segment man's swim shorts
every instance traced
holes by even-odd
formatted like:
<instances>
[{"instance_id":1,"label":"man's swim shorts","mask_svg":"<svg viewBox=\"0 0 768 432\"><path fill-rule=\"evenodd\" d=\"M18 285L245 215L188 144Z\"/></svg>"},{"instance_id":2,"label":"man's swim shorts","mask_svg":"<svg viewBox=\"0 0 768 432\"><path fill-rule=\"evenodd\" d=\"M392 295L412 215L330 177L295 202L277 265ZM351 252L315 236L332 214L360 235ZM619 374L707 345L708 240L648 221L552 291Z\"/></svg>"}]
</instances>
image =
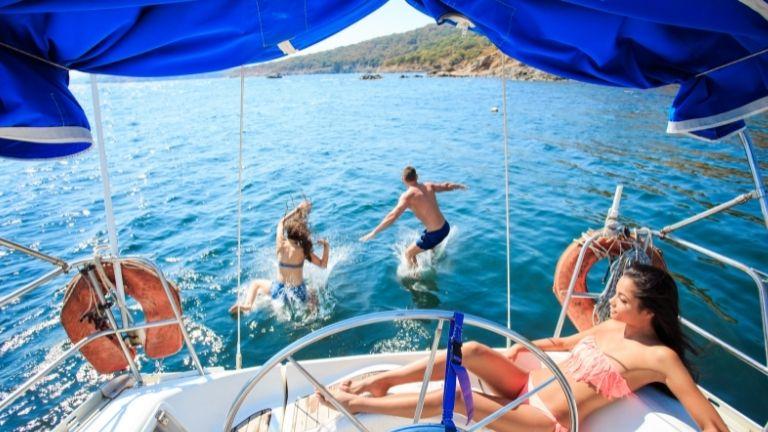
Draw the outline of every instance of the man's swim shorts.
<instances>
[{"instance_id":1,"label":"man's swim shorts","mask_svg":"<svg viewBox=\"0 0 768 432\"><path fill-rule=\"evenodd\" d=\"M446 238L450 230L450 224L446 221L442 227L438 230L429 232L424 230L419 240L417 240L416 244L420 249L424 250L428 250L432 249L436 246Z\"/></svg>"}]
</instances>

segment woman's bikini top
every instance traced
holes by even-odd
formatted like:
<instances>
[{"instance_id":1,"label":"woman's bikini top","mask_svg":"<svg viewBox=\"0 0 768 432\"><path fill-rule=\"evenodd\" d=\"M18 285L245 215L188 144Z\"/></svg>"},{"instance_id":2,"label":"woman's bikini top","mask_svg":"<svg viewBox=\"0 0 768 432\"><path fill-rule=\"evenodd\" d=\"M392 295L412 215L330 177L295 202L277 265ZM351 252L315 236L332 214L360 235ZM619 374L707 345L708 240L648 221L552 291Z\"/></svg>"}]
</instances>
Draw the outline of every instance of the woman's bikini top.
<instances>
[{"instance_id":1,"label":"woman's bikini top","mask_svg":"<svg viewBox=\"0 0 768 432\"><path fill-rule=\"evenodd\" d=\"M595 388L599 394L608 398L620 398L633 393L621 373L617 361L600 350L596 343L595 337L590 335L584 338L571 350L571 354L562 365L578 382L586 382Z\"/></svg>"},{"instance_id":2,"label":"woman's bikini top","mask_svg":"<svg viewBox=\"0 0 768 432\"><path fill-rule=\"evenodd\" d=\"M304 260L302 260L302 262L297 264L287 263L280 261L278 263L279 267L286 268L296 269L303 268Z\"/></svg>"}]
</instances>

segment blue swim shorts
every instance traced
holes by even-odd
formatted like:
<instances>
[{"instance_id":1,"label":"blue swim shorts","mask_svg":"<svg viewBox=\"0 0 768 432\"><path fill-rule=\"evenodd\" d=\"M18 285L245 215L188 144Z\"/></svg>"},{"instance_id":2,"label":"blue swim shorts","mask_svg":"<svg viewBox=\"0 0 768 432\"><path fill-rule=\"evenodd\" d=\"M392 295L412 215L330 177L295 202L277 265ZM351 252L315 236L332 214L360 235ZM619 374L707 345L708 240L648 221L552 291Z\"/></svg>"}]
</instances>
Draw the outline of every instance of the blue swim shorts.
<instances>
[{"instance_id":1,"label":"blue swim shorts","mask_svg":"<svg viewBox=\"0 0 768 432\"><path fill-rule=\"evenodd\" d=\"M304 283L297 286L289 286L281 282L273 281L270 291L272 299L279 299L283 301L287 300L290 297L305 302L308 300L308 294L306 286Z\"/></svg>"},{"instance_id":2,"label":"blue swim shorts","mask_svg":"<svg viewBox=\"0 0 768 432\"><path fill-rule=\"evenodd\" d=\"M438 230L429 232L424 230L419 240L417 240L416 244L420 249L424 250L428 250L432 249L444 240L447 236L450 230L450 224L446 221L442 227Z\"/></svg>"}]
</instances>

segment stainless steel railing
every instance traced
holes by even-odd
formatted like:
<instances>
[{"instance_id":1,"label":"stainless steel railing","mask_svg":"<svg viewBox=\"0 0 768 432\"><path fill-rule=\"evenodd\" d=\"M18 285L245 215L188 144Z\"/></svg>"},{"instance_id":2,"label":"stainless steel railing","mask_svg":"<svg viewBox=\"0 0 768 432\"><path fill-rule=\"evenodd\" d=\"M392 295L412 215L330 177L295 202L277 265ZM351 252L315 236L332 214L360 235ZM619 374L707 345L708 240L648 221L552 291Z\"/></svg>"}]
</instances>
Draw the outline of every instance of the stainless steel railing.
<instances>
[{"instance_id":1,"label":"stainless steel railing","mask_svg":"<svg viewBox=\"0 0 768 432\"><path fill-rule=\"evenodd\" d=\"M75 354L84 346L101 337L116 335L121 343L126 333L138 330L169 325L177 325L180 329L182 336L195 368L200 375L206 375L184 324L181 312L177 306L172 293L171 288L161 270L153 263L141 257L123 257L118 259L114 258L101 258L102 262L106 261L114 264L118 261L122 262L129 260L141 263L154 271L160 281L166 296L172 308L174 317L170 319L128 326L123 323L119 326L114 319L109 319L111 329L92 334L76 343L61 355L14 390L4 399L0 403L0 411L6 408L59 365L65 360ZM59 276L69 272L74 269L80 269L94 263L94 258L88 258L66 263L60 260L44 259L60 266L32 282L6 296L0 298L0 308L20 298ZM128 351L124 349L123 354L137 382L141 384L141 377ZM4 240L0 245L16 248L16 244ZM99 284L95 277L90 282L95 286Z\"/></svg>"},{"instance_id":2,"label":"stainless steel railing","mask_svg":"<svg viewBox=\"0 0 768 432\"><path fill-rule=\"evenodd\" d=\"M718 262L742 271L750 277L757 287L760 309L765 361L761 363L714 335L681 316L681 323L687 328L709 341L716 344L741 361L768 376L768 294L765 287L768 275L764 272L751 267L743 263L688 241L668 235L672 232L713 215L754 199L758 201L765 226L768 227L768 197L765 190L761 173L750 137L745 131L740 131L738 135L743 146L755 189L747 193L741 194L730 200L687 218L654 231L647 228L642 229L660 239L689 249L706 256ZM599 296L592 293L580 294L573 293L577 276L581 267L584 255L590 243L600 236L602 231L586 240L580 251L573 277L569 284L554 334L557 338L561 333L566 313L572 298L595 298ZM617 206L617 200L614 196L614 204L609 217ZM620 195L620 186L617 190L617 195ZM608 224L606 220L606 229Z\"/></svg>"},{"instance_id":3,"label":"stainless steel railing","mask_svg":"<svg viewBox=\"0 0 768 432\"><path fill-rule=\"evenodd\" d=\"M764 281L764 278L760 276L760 272L745 264L715 252L691 242L667 235L663 235L659 232L655 230L654 235L662 239L679 245L704 255L716 261L739 270L746 274L754 281L758 292L761 315L761 320L763 332L763 340L764 350L766 357L765 363L761 364L739 350L710 333L705 331L681 316L681 322L689 329L708 340L718 345L742 361L768 376L768 298Z\"/></svg>"},{"instance_id":4,"label":"stainless steel railing","mask_svg":"<svg viewBox=\"0 0 768 432\"><path fill-rule=\"evenodd\" d=\"M74 344L59 357L22 384L9 394L10 395L0 402L0 411L4 409L27 391L31 387L43 378L62 362L77 353L80 349L99 338L112 335L116 335L121 332L157 327L174 324L177 322L173 319L169 319L128 327L118 330L106 330L92 334Z\"/></svg>"},{"instance_id":5,"label":"stainless steel railing","mask_svg":"<svg viewBox=\"0 0 768 432\"><path fill-rule=\"evenodd\" d=\"M718 262L742 271L752 279L756 286L759 299L763 337L763 346L766 358L763 364L733 346L681 316L680 320L684 326L705 339L719 346L741 361L768 376L768 293L766 289L766 273L751 267L743 263L688 241L669 235L673 231L701 220L716 213L722 212L734 206L762 196L762 192L752 191L678 222L667 226L659 230L651 230L647 228L642 228L638 230L647 232L660 239L689 249L706 256ZM568 288L554 333L554 337L560 336L568 308L573 298L598 298L600 293L574 293L575 283L585 254L591 243L604 234L604 231L599 231L587 239L582 246L576 263L574 272Z\"/></svg>"}]
</instances>

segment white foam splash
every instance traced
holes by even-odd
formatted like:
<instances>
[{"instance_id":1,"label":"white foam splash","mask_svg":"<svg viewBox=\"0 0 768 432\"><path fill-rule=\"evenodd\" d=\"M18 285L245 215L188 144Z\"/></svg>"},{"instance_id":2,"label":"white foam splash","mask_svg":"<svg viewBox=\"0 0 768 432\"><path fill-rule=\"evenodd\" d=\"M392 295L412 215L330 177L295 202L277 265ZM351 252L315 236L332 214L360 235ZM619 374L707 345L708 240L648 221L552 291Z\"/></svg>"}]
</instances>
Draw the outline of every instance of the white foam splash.
<instances>
[{"instance_id":1,"label":"white foam splash","mask_svg":"<svg viewBox=\"0 0 768 432\"><path fill-rule=\"evenodd\" d=\"M438 264L446 256L446 249L458 231L458 227L452 226L447 237L433 249L422 253L416 256L417 266L411 267L405 255L406 249L418 239L421 233L414 230L401 231L396 242L393 246L393 251L399 262L397 269L397 275L399 279L421 279L434 275Z\"/></svg>"},{"instance_id":2,"label":"white foam splash","mask_svg":"<svg viewBox=\"0 0 768 432\"><path fill-rule=\"evenodd\" d=\"M332 290L328 289L328 281L335 268L340 264L349 260L354 254L357 244L338 244L333 240L329 240L331 247L328 264L325 269L309 264L305 265L304 270L305 281L308 291L315 294L317 299L316 307L312 308L297 299L283 298L273 299L269 296L261 295L257 296L252 306L252 311L268 309L278 321L287 322L294 322L301 325L322 320L330 315L334 307ZM276 278L277 270L277 259L274 254L274 250L270 247L258 251L255 265L256 273L271 275L268 279L272 281ZM241 301L245 300L247 286L251 283L249 281L244 284L241 294Z\"/></svg>"}]
</instances>

